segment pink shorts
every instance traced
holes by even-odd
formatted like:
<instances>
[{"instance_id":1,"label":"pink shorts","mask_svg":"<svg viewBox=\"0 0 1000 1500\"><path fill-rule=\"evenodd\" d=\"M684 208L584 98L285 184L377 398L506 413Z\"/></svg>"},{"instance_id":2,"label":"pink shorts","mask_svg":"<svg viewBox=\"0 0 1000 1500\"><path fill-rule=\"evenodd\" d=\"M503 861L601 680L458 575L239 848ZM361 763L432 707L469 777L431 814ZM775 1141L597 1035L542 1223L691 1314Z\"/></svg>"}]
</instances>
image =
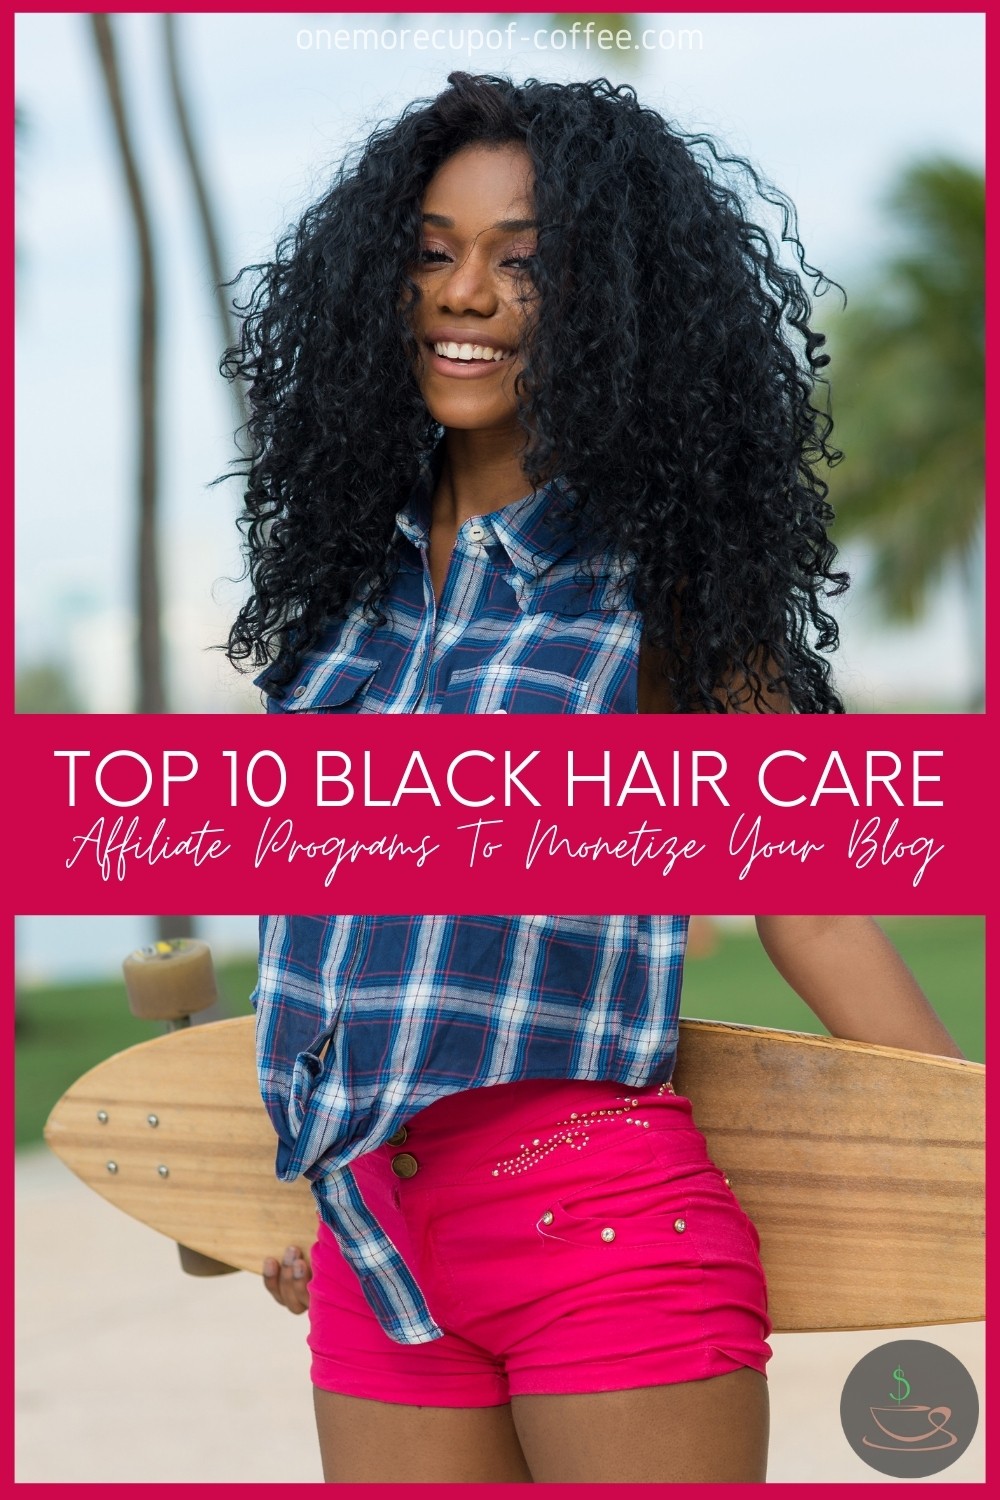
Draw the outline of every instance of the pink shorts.
<instances>
[{"instance_id":1,"label":"pink shorts","mask_svg":"<svg viewBox=\"0 0 1000 1500\"><path fill-rule=\"evenodd\" d=\"M445 1335L422 1345L399 1344L384 1333L328 1228L321 1223L312 1255L309 1316L313 1382L318 1388L384 1402L444 1407L500 1406L516 1395L607 1391L703 1379L748 1366L765 1373L771 1328L757 1232L709 1154L688 1100L665 1085L631 1088L622 1084L542 1080L468 1090L440 1099L407 1122L405 1139L357 1158L352 1169L365 1200L404 1257Z\"/></svg>"}]
</instances>

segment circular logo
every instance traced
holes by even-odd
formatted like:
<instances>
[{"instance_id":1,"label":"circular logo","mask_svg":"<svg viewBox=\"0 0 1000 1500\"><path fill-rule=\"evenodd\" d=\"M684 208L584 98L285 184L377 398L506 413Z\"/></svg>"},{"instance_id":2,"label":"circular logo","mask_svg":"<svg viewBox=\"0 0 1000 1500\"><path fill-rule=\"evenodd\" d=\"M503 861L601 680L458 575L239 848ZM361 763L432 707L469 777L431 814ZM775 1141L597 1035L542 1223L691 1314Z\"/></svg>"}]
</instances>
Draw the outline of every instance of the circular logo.
<instances>
[{"instance_id":1,"label":"circular logo","mask_svg":"<svg viewBox=\"0 0 1000 1500\"><path fill-rule=\"evenodd\" d=\"M862 1357L847 1377L841 1399L841 1420L845 1436L856 1454L878 1472L904 1479L917 1479L943 1470L964 1453L976 1431L979 1419L979 1399L975 1384L961 1361L939 1345L920 1340L899 1340L884 1344Z\"/></svg>"}]
</instances>

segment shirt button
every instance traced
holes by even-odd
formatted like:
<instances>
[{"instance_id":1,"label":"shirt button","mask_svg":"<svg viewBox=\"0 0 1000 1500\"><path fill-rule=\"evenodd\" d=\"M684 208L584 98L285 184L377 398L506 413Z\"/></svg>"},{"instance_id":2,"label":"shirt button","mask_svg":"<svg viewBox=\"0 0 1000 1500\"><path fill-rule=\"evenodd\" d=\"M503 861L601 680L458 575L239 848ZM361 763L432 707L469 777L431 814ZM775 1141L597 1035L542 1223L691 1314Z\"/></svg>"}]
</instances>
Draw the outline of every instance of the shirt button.
<instances>
[{"instance_id":1,"label":"shirt button","mask_svg":"<svg viewBox=\"0 0 1000 1500\"><path fill-rule=\"evenodd\" d=\"M404 1144L408 1136L408 1132L406 1126L402 1126L390 1136L387 1143L392 1146L398 1146Z\"/></svg>"},{"instance_id":2,"label":"shirt button","mask_svg":"<svg viewBox=\"0 0 1000 1500\"><path fill-rule=\"evenodd\" d=\"M298 685L293 691L293 697L300 698L306 693L306 685Z\"/></svg>"},{"instance_id":3,"label":"shirt button","mask_svg":"<svg viewBox=\"0 0 1000 1500\"><path fill-rule=\"evenodd\" d=\"M414 1177L419 1169L419 1164L412 1154L404 1152L397 1155L392 1159L391 1166L393 1173L401 1178L408 1179Z\"/></svg>"},{"instance_id":4,"label":"shirt button","mask_svg":"<svg viewBox=\"0 0 1000 1500\"><path fill-rule=\"evenodd\" d=\"M470 526L469 532L469 536L473 541L482 542L486 536L485 528L478 525Z\"/></svg>"},{"instance_id":5,"label":"shirt button","mask_svg":"<svg viewBox=\"0 0 1000 1500\"><path fill-rule=\"evenodd\" d=\"M492 711L496 714L505 714L509 711L503 708L499 708Z\"/></svg>"}]
</instances>

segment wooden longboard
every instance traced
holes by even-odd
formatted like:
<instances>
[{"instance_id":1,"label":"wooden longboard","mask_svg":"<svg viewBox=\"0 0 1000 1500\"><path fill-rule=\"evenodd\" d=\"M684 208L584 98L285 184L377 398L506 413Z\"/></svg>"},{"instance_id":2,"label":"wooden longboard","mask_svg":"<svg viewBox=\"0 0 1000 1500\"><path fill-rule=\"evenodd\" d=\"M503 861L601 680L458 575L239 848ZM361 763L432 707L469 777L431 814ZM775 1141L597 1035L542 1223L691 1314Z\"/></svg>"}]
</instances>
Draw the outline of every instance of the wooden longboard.
<instances>
[{"instance_id":1,"label":"wooden longboard","mask_svg":"<svg viewBox=\"0 0 1000 1500\"><path fill-rule=\"evenodd\" d=\"M984 1067L980 1064L788 1031L693 1020L682 1021L674 1088L692 1101L694 1117L744 1209L757 1226L769 1289L769 1310L776 1331L895 1327L981 1319L984 1315ZM284 1185L274 1177L275 1136L259 1097L254 1056L254 1017L248 1016L178 1031L130 1048L89 1071L56 1103L44 1131L49 1146L82 1180L121 1210L205 1255L259 1273L264 1256L279 1256L287 1244L312 1245L317 1221L306 1180Z\"/></svg>"}]
</instances>

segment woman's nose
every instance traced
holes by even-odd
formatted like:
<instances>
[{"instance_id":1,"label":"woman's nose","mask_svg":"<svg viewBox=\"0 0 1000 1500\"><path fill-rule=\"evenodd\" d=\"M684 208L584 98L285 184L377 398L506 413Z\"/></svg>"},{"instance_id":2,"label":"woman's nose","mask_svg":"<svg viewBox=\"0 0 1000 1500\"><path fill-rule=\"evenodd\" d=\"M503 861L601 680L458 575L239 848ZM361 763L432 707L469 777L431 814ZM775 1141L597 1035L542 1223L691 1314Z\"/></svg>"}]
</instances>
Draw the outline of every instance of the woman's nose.
<instances>
[{"instance_id":1,"label":"woman's nose","mask_svg":"<svg viewBox=\"0 0 1000 1500\"><path fill-rule=\"evenodd\" d=\"M488 313L495 309L497 298L495 286L487 258L472 250L463 259L457 259L447 275L441 278L438 284L439 293L438 300L441 309L460 314L469 310Z\"/></svg>"}]
</instances>

